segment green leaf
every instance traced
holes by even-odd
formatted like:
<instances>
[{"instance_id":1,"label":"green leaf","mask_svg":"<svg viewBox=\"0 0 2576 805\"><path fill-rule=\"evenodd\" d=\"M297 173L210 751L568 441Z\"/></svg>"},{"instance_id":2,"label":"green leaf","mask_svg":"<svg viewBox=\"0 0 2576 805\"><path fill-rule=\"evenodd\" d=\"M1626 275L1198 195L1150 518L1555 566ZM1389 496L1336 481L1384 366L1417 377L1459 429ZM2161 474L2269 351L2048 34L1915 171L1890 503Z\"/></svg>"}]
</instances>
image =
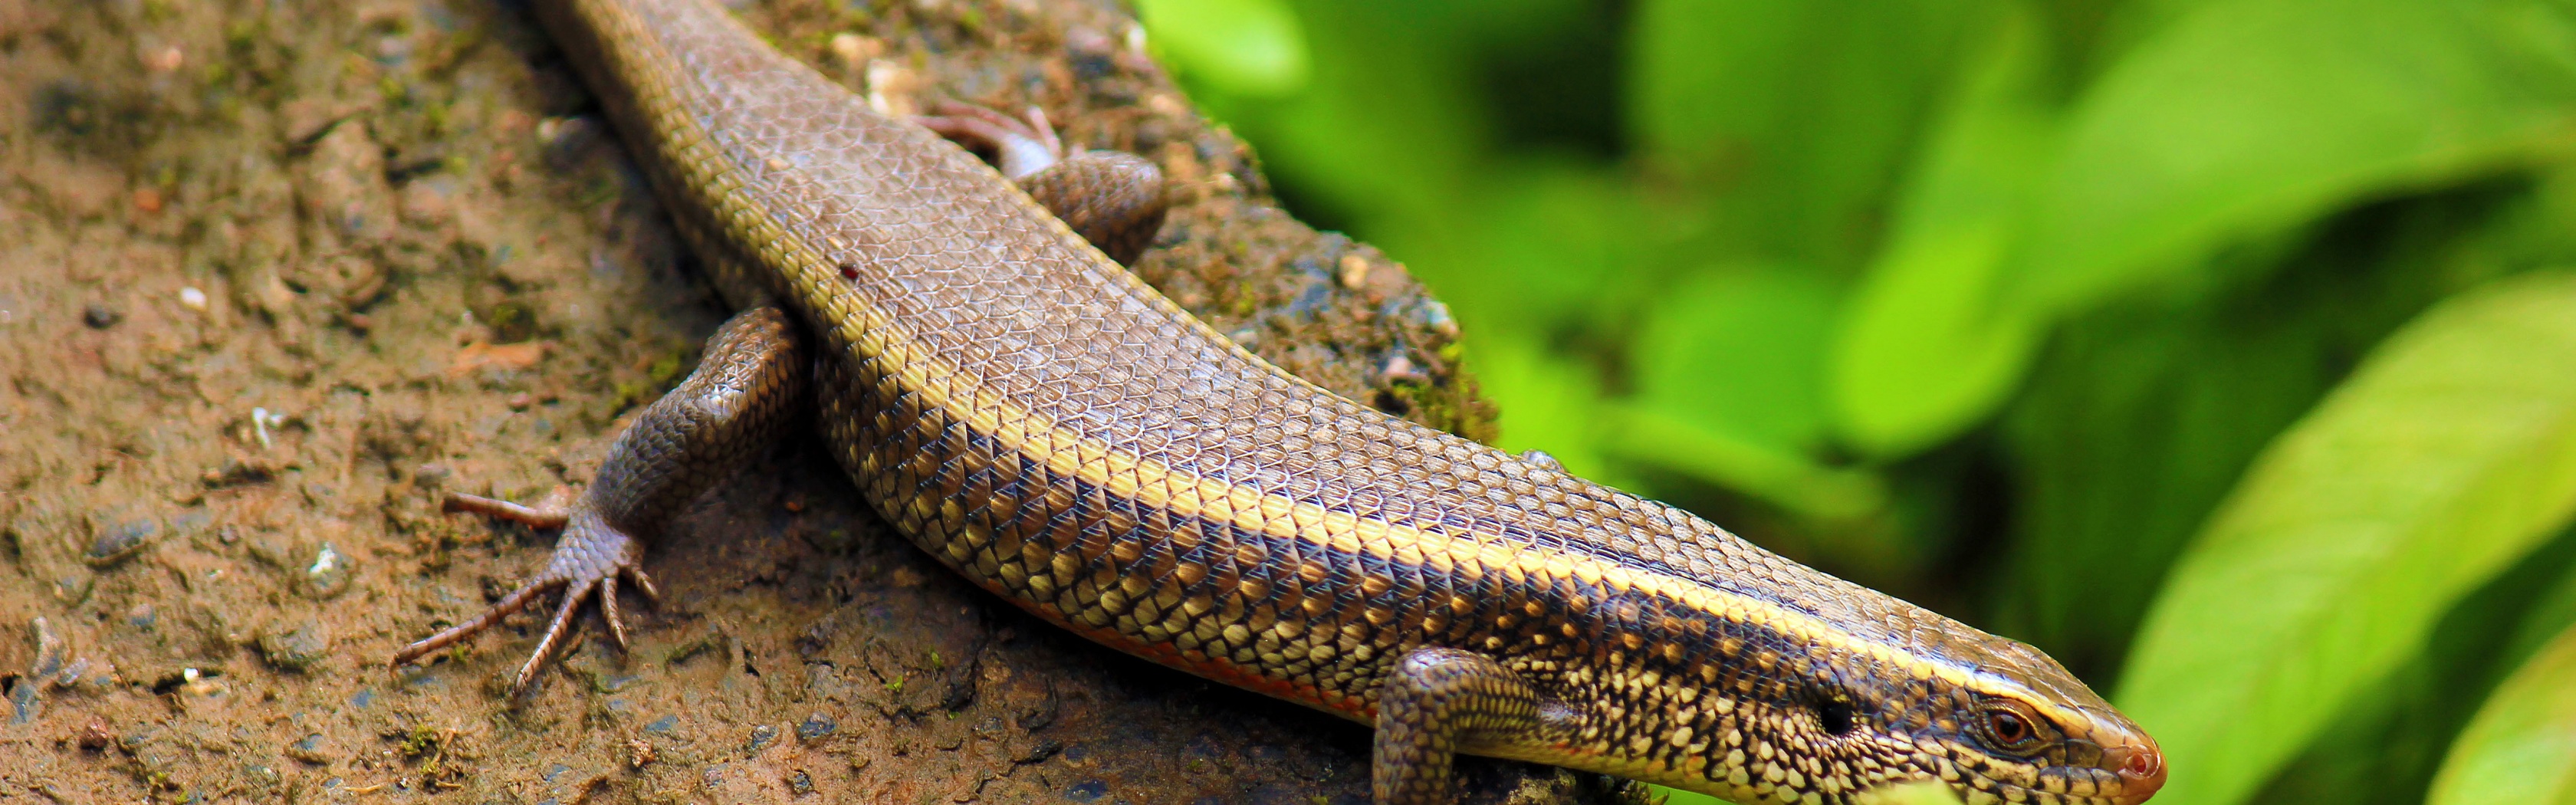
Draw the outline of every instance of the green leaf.
<instances>
[{"instance_id":1,"label":"green leaf","mask_svg":"<svg viewBox=\"0 0 2576 805\"><path fill-rule=\"evenodd\" d=\"M1900 0L1866 3L1785 3L1774 0L1644 0L1637 7L1631 29L1629 126L1651 162L1695 180L1697 186L1735 195L1722 218L1747 229L1757 253L1840 269L1858 263L1903 158L1917 135L1931 91L1950 74L1962 30L1978 6L1955 0Z\"/></svg>"},{"instance_id":2,"label":"green leaf","mask_svg":"<svg viewBox=\"0 0 2576 805\"><path fill-rule=\"evenodd\" d=\"M2141 285L2188 278L2204 257L2240 238L2279 231L2366 196L2452 183L2559 153L2570 140L2571 101L2576 101L2576 23L2559 0L2250 0L2202 5L2150 36L2108 72L2078 105L2062 160L2043 191L2030 246L2005 288L2014 304L2045 312L2081 307Z\"/></svg>"},{"instance_id":3,"label":"green leaf","mask_svg":"<svg viewBox=\"0 0 2576 805\"><path fill-rule=\"evenodd\" d=\"M2124 710L2160 739L2173 772L2160 803L2234 803L2258 786L2358 692L2407 659L2448 606L2555 531L2576 505L2576 277L2557 273L2504 280L2444 303L2393 336L2311 414L2267 449L2182 559L2144 627L2120 696Z\"/></svg>"},{"instance_id":4,"label":"green leaf","mask_svg":"<svg viewBox=\"0 0 2576 805\"><path fill-rule=\"evenodd\" d=\"M1838 335L1831 361L1831 402L1840 430L1851 444L1881 457L1899 457L1945 439L1989 414L2014 387L2038 343L2039 322L2018 309L1997 309L1996 284L2023 229L2028 202L2046 155L2055 147L2056 119L2041 97L2041 74L2050 64L2038 24L2025 6L2012 5L1998 18L1985 52L1978 57L1903 195L1889 242L1862 278Z\"/></svg>"},{"instance_id":5,"label":"green leaf","mask_svg":"<svg viewBox=\"0 0 2576 805\"><path fill-rule=\"evenodd\" d=\"M1605 310L1634 311L1640 296L1661 291L1655 258L1664 256L1642 247L1651 230L1643 223L1653 215L1620 176L1607 169L1564 160L1520 159L1501 162L1490 174L1471 180L1471 188L1445 210L1445 238L1410 264L1460 313L1462 325L1477 330L1506 327L1526 332L1556 333L1603 318ZM1427 241L1405 241L1409 245L1433 245Z\"/></svg>"},{"instance_id":6,"label":"green leaf","mask_svg":"<svg viewBox=\"0 0 2576 805\"><path fill-rule=\"evenodd\" d=\"M2564 573L2524 611L2506 642L2504 657L2521 659L2533 656L2556 635L2576 624L2576 564Z\"/></svg>"},{"instance_id":7,"label":"green leaf","mask_svg":"<svg viewBox=\"0 0 2576 805\"><path fill-rule=\"evenodd\" d=\"M1998 626L2041 647L2095 684L2109 687L2168 568L2264 447L2345 379L2361 356L2436 303L2518 266L2562 264L2563 259L2495 261L2492 249L2471 246L2532 225L2494 219L2493 210L2519 208L2528 198L2491 192L2458 192L2378 204L2321 227L2324 235L2303 245L2286 243L2269 280L2216 293L2123 300L2061 322L1998 429L2015 468L2014 545L2003 555L2009 581L1998 585Z\"/></svg>"},{"instance_id":8,"label":"green leaf","mask_svg":"<svg viewBox=\"0 0 2576 805\"><path fill-rule=\"evenodd\" d=\"M1755 264L1715 267L1680 283L1655 302L1632 347L1630 366L1638 391L1613 420L1606 448L1615 455L1676 471L1816 520L1849 522L1881 512L1889 501L1884 485L1873 473L1825 466L1813 458L1826 432L1822 379L1825 346L1837 301L1834 289L1809 270L1787 266Z\"/></svg>"},{"instance_id":9,"label":"green leaf","mask_svg":"<svg viewBox=\"0 0 2576 805\"><path fill-rule=\"evenodd\" d=\"M1178 70L1194 99L1259 146L1266 171L1283 187L1293 186L1306 200L1301 217L1322 212L1357 222L1354 233L1392 247L1394 236L1436 224L1461 194L1461 181L1476 174L1490 154L1486 140L1490 126L1474 102L1471 65L1464 60L1454 31L1408 29L1384 3L1304 2L1294 18L1313 34L1304 44L1311 56L1304 90L1278 97L1231 93L1183 67ZM1184 13L1197 13L1189 0L1157 0ZM1166 60L1178 61L1171 42L1163 43ZM1155 29L1150 18L1146 25L1164 40L1174 37Z\"/></svg>"},{"instance_id":10,"label":"green leaf","mask_svg":"<svg viewBox=\"0 0 2576 805\"><path fill-rule=\"evenodd\" d=\"M2430 805L2561 805L2576 801L2576 629L2567 629L2497 689L2452 748L2427 800Z\"/></svg>"},{"instance_id":11,"label":"green leaf","mask_svg":"<svg viewBox=\"0 0 2576 805\"><path fill-rule=\"evenodd\" d=\"M1166 62L1209 83L1221 91L1260 98L1287 95L1305 87L1309 72L1306 40L1298 19L1281 0L1138 0L1138 12Z\"/></svg>"},{"instance_id":12,"label":"green leaf","mask_svg":"<svg viewBox=\"0 0 2576 805\"><path fill-rule=\"evenodd\" d=\"M2286 764L2250 801L2274 805L2329 803L2336 805L2422 805L2446 753L2504 678L2535 654L2539 644L2512 652L2509 630L2576 562L2576 540L2553 537L2451 607L2436 623L2423 646L2411 658L2354 697L2294 759Z\"/></svg>"},{"instance_id":13,"label":"green leaf","mask_svg":"<svg viewBox=\"0 0 2576 805\"><path fill-rule=\"evenodd\" d=\"M1825 346L1837 301L1835 290L1806 270L1782 266L1724 266L1687 279L1655 300L1632 347L1630 365L1643 403L1735 437L1795 456L1818 446L1826 429L1822 387Z\"/></svg>"}]
</instances>

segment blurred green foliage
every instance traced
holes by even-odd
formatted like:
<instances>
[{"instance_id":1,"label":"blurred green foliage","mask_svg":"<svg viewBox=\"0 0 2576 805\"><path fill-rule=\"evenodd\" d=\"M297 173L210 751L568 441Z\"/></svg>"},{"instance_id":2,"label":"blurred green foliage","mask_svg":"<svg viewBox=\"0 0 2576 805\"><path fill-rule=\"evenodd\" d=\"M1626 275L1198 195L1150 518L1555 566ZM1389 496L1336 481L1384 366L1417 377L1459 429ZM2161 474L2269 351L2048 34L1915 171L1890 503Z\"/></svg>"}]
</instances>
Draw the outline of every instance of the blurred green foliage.
<instances>
[{"instance_id":1,"label":"blurred green foliage","mask_svg":"<svg viewBox=\"0 0 2576 805\"><path fill-rule=\"evenodd\" d=\"M1152 41L1198 101L1257 146L1285 201L1307 218L1378 242L1448 301L1468 336L1468 360L1502 411L1505 448L1546 448L1577 474L1684 504L1776 550L2043 647L2104 691L2164 742L2173 776L2159 802L2576 803L2576 271L2576 0L1880 0L1837 4L1752 0L1142 0Z\"/></svg>"}]
</instances>

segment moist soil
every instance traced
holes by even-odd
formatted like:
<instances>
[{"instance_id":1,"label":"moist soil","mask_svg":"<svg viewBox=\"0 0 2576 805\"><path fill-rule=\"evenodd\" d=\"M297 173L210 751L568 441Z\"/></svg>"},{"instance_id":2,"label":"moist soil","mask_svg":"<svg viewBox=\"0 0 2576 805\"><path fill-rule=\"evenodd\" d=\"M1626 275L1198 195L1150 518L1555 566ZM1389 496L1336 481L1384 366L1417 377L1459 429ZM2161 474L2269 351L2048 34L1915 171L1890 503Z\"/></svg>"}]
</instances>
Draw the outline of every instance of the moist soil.
<instances>
[{"instance_id":1,"label":"moist soil","mask_svg":"<svg viewBox=\"0 0 2576 805\"><path fill-rule=\"evenodd\" d=\"M1365 803L1366 728L1139 661L1069 636L967 585L879 522L813 438L790 439L694 506L648 559L665 601L626 600L635 644L620 652L585 612L581 640L519 701L506 688L544 623L529 614L413 668L386 667L396 647L475 613L540 567L555 534L439 512L446 491L531 500L589 481L609 436L695 364L699 342L725 315L596 106L520 3L497 0L0 0L0 693L0 800L65 802L778 802ZM1469 437L1490 437L1492 415L1459 368L1455 324L1398 265L1372 247L1305 227L1277 208L1244 144L1198 116L1145 54L1143 34L1121 9L1080 0L739 2L735 10L780 47L897 114L949 99L1050 113L1074 147L1126 149L1157 161L1172 181L1173 217L1137 271L1182 305L1275 363L1342 394ZM1461 766L1476 802L1600 799L1603 778L1472 758Z\"/></svg>"}]
</instances>

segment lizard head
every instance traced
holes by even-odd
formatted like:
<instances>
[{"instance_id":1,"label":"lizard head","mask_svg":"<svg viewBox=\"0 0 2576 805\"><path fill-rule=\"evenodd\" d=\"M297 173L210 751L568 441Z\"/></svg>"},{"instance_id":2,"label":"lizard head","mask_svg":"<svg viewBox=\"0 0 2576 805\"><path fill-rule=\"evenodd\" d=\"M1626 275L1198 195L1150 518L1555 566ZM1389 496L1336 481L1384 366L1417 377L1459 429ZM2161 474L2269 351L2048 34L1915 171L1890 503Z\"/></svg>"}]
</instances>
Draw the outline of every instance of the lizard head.
<instances>
[{"instance_id":1,"label":"lizard head","mask_svg":"<svg viewBox=\"0 0 2576 805\"><path fill-rule=\"evenodd\" d=\"M1566 673L1549 724L1549 750L1510 755L1606 772L1746 802L1864 803L1881 800L1891 786L1924 781L1948 786L1968 804L2041 803L2048 805L2137 805L2157 793L2167 773L2155 740L2038 649L1878 595L1867 613L1826 613L1823 607L1769 605L1736 597L1729 606L1700 607L1643 596L1617 596L1604 603L1610 631L1640 635L1596 667L1619 671Z\"/></svg>"},{"instance_id":2,"label":"lizard head","mask_svg":"<svg viewBox=\"0 0 2576 805\"><path fill-rule=\"evenodd\" d=\"M1880 785L1914 781L1943 782L1970 805L2029 802L2056 805L2137 805L2155 794L2167 776L2161 752L2152 738L2047 655L2030 646L1949 621L1939 633L1937 649L1815 665L1809 675L1783 665L1789 679L1806 678L1793 686L1781 721L1804 721L1808 710L1817 729L1802 735L1804 723L1787 723L1761 731L1803 744L1801 753L1777 752L1783 757L1844 756L1851 771L1875 770L1822 786L1817 778L1836 776L1836 769L1823 764L1807 776L1808 788L1864 789L1851 801L1869 802Z\"/></svg>"},{"instance_id":3,"label":"lizard head","mask_svg":"<svg viewBox=\"0 0 2576 805\"><path fill-rule=\"evenodd\" d=\"M1915 756L1911 764L1956 787L1967 802L2020 801L2135 805L2153 796L2166 780L2166 768L2155 740L2051 659L2028 645L1976 632L1982 657L1974 672L1936 675L1915 688L1934 694L1913 707L1919 711L1897 721L1899 734L1911 733Z\"/></svg>"}]
</instances>

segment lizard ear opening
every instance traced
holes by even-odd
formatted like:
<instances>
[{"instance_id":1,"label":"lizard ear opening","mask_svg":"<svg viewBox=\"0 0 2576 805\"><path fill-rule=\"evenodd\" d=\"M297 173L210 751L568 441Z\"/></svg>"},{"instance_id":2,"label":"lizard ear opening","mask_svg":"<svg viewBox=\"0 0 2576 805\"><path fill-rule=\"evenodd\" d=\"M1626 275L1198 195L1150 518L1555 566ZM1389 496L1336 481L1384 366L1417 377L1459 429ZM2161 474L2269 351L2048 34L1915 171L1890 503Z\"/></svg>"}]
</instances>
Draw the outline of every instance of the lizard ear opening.
<instances>
[{"instance_id":1,"label":"lizard ear opening","mask_svg":"<svg viewBox=\"0 0 2576 805\"><path fill-rule=\"evenodd\" d=\"M1854 709L1850 702L1837 698L1820 698L1814 706L1820 725L1828 734L1839 737L1849 733L1856 726Z\"/></svg>"}]
</instances>

